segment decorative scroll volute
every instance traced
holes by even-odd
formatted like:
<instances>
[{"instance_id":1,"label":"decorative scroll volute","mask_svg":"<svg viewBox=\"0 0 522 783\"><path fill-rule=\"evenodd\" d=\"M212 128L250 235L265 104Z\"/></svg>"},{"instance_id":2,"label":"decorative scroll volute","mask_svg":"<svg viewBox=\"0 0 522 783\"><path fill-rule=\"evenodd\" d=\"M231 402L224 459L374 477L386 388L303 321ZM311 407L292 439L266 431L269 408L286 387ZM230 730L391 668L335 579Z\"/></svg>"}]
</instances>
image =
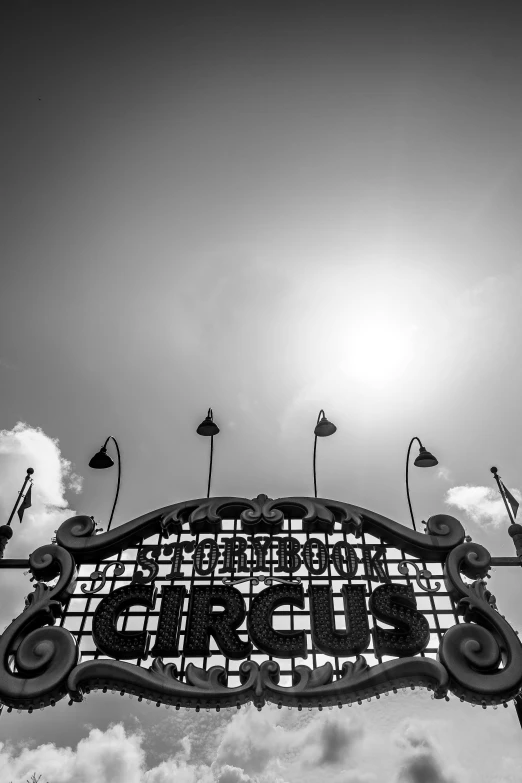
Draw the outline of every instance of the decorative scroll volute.
<instances>
[{"instance_id":1,"label":"decorative scroll volute","mask_svg":"<svg viewBox=\"0 0 522 783\"><path fill-rule=\"evenodd\" d=\"M69 518L62 523L57 531L56 538L57 544L68 550L79 549L84 541L94 535L96 526L93 518L86 515L79 515Z\"/></svg>"},{"instance_id":2,"label":"decorative scroll volute","mask_svg":"<svg viewBox=\"0 0 522 783\"><path fill-rule=\"evenodd\" d=\"M241 524L242 528L245 532L254 534L261 533L277 534L283 530L284 516L283 511L277 508L277 502L269 498L264 494L259 494L252 502L252 507L243 511L240 516Z\"/></svg>"},{"instance_id":3,"label":"decorative scroll volute","mask_svg":"<svg viewBox=\"0 0 522 783\"><path fill-rule=\"evenodd\" d=\"M192 534L203 533L216 533L221 531L223 519L243 515L246 511L255 516L262 517L262 505L267 496L258 496L257 499L250 500L242 498L225 497L191 501L174 506L161 520L161 527L167 534L180 533L187 522Z\"/></svg>"},{"instance_id":4,"label":"decorative scroll volute","mask_svg":"<svg viewBox=\"0 0 522 783\"><path fill-rule=\"evenodd\" d=\"M241 516L242 527L245 532L260 533L276 533L282 530L285 516L302 520L302 528L304 532L323 532L331 534L334 528L334 514L324 503L314 498L293 497L276 499L268 499L266 495L259 495L256 499L258 503L258 510L253 514L245 511Z\"/></svg>"},{"instance_id":5,"label":"decorative scroll volute","mask_svg":"<svg viewBox=\"0 0 522 783\"><path fill-rule=\"evenodd\" d=\"M491 555L482 545L467 542L455 548L448 556L444 570L446 585L465 621L450 628L444 635L438 657L449 673L451 691L467 702L480 704L485 707L503 702L516 696L522 685L522 646L515 632L508 623L494 608L494 598L486 587L486 583L480 578L486 575L490 567ZM466 584L461 577L461 573L470 578L480 577L471 584Z\"/></svg>"},{"instance_id":6,"label":"decorative scroll volute","mask_svg":"<svg viewBox=\"0 0 522 783\"><path fill-rule=\"evenodd\" d=\"M254 661L244 661L239 668L241 684L235 687L227 687L227 671L222 666L213 666L208 671L189 664L186 671L186 682L180 682L175 664L164 664L160 658L155 659L148 670L126 662L99 659L81 663L71 671L67 685L72 700L82 701L84 692L88 693L91 689L114 690L161 703L194 708L222 708L242 705L252 700L259 709L267 702L298 707L322 707L356 702L400 688L426 687L434 692L435 698L443 698L447 692L448 676L445 667L433 659L417 657L390 661L370 668L363 656L358 656L356 661L343 663L343 677L334 682L332 666L329 662L314 669L301 665L295 667L294 684L287 686L279 685L280 669L276 661L265 661L260 665Z\"/></svg>"},{"instance_id":7,"label":"decorative scroll volute","mask_svg":"<svg viewBox=\"0 0 522 783\"><path fill-rule=\"evenodd\" d=\"M73 636L64 627L52 627L62 612L62 607L74 589L76 574L74 560L67 551L57 545L47 545L39 548L30 556L30 566L33 576L38 580L34 592L27 597L25 610L9 625L0 638L0 701L10 707L30 710L54 703L67 694L65 685L70 672L77 663L79 655ZM59 576L56 586L49 588L44 582L52 579ZM8 662L14 652L15 670L11 669Z\"/></svg>"},{"instance_id":8,"label":"decorative scroll volute","mask_svg":"<svg viewBox=\"0 0 522 783\"><path fill-rule=\"evenodd\" d=\"M57 543L73 554L77 563L93 563L106 559L152 535L161 533L166 537L183 532L188 527L192 534L221 532L223 519L240 518L242 529L252 534L264 533L276 534L282 531L285 516L302 520L302 531L309 533L321 532L331 534L335 529L359 537L363 530L416 557L429 561L444 562L447 553L464 540L464 529L458 520L448 515L435 515L428 520L425 533L414 531L408 527L369 510L343 502L320 498L292 497L272 499L262 494L253 499L231 497L195 499L159 508L104 533L95 534L95 522L88 516L73 517L63 522L57 532Z\"/></svg>"},{"instance_id":9,"label":"decorative scroll volute","mask_svg":"<svg viewBox=\"0 0 522 783\"><path fill-rule=\"evenodd\" d=\"M122 549L134 546L143 538L161 532L160 523L162 516L173 508L184 506L186 504L177 504L158 509L143 515L105 533L96 534L96 525L92 517L81 515L65 520L57 530L56 543L74 555L76 563L96 563L117 553Z\"/></svg>"}]
</instances>

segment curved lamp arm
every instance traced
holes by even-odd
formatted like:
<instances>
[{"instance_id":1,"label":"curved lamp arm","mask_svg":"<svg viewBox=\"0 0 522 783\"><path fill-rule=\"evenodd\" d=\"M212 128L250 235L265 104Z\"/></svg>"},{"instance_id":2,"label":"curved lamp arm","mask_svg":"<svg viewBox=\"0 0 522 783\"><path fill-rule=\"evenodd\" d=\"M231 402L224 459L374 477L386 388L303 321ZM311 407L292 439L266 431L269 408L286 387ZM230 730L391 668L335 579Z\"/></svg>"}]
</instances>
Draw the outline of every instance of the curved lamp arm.
<instances>
[{"instance_id":1,"label":"curved lamp arm","mask_svg":"<svg viewBox=\"0 0 522 783\"><path fill-rule=\"evenodd\" d=\"M317 491L316 468L316 458L317 438L317 434L315 434L313 456L313 468L314 490L314 497L318 498L317 497ZM317 419L316 426L318 425L321 418L321 416L325 417L325 413L323 409L321 409L318 415Z\"/></svg>"},{"instance_id":2,"label":"curved lamp arm","mask_svg":"<svg viewBox=\"0 0 522 783\"><path fill-rule=\"evenodd\" d=\"M117 441L114 436L110 436L105 440L104 448L106 448L108 441L112 439L115 445L117 453L118 461L118 471L117 486L116 493L109 520L107 530L108 532L110 529L114 513L118 499L120 489L121 477L121 456L119 446Z\"/></svg>"},{"instance_id":3,"label":"curved lamp arm","mask_svg":"<svg viewBox=\"0 0 522 783\"><path fill-rule=\"evenodd\" d=\"M412 522L414 531L416 531L416 527L410 498L409 487L409 460L411 448L414 442L414 441L418 441L420 448L423 448L422 444L419 438L415 436L411 440L408 448L406 462L406 487L408 504Z\"/></svg>"},{"instance_id":4,"label":"curved lamp arm","mask_svg":"<svg viewBox=\"0 0 522 783\"><path fill-rule=\"evenodd\" d=\"M212 434L210 441L210 449L209 472L208 479L207 494L207 498L209 498L210 494L211 481L212 473L213 451L213 443L214 437ZM209 408L208 416L213 420L213 414L212 409Z\"/></svg>"},{"instance_id":5,"label":"curved lamp arm","mask_svg":"<svg viewBox=\"0 0 522 783\"><path fill-rule=\"evenodd\" d=\"M202 423L198 426L196 431L198 435L210 437L211 441L210 446L210 453L209 470L207 490L207 498L209 498L212 472L213 448L213 443L214 435L217 435L220 431L218 427L213 420L213 412L212 408L209 408L206 417Z\"/></svg>"}]
</instances>

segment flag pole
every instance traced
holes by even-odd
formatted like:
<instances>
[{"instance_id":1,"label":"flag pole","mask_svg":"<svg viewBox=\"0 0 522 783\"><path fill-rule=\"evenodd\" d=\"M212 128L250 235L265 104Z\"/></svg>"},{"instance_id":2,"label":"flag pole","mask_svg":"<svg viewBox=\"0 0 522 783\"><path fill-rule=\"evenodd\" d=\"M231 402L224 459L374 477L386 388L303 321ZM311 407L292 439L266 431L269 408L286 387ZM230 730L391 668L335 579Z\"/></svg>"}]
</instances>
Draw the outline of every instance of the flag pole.
<instances>
[{"instance_id":1,"label":"flag pole","mask_svg":"<svg viewBox=\"0 0 522 783\"><path fill-rule=\"evenodd\" d=\"M34 472L34 468L28 468L23 485L20 491L13 508L8 520L6 524L10 527L13 518L21 498L22 498L25 489L29 481L32 481L31 477Z\"/></svg>"},{"instance_id":2,"label":"flag pole","mask_svg":"<svg viewBox=\"0 0 522 783\"><path fill-rule=\"evenodd\" d=\"M15 512L26 487L29 481L33 481L31 477L34 472L34 468L27 468L27 474L25 478L23 483L22 488L19 493L8 520L7 519L7 523L11 528L11 523L15 514Z\"/></svg>"},{"instance_id":3,"label":"flag pole","mask_svg":"<svg viewBox=\"0 0 522 783\"><path fill-rule=\"evenodd\" d=\"M16 500L13 508L8 520L7 524L0 526L0 559L2 559L4 555L4 551L6 546L13 534L11 523L17 508L28 483L32 483L32 479L31 477L34 472L34 468L28 468L26 474L24 482Z\"/></svg>"},{"instance_id":4,"label":"flag pole","mask_svg":"<svg viewBox=\"0 0 522 783\"><path fill-rule=\"evenodd\" d=\"M6 521L10 528L12 521L21 498L27 485L29 481L32 481L31 477L34 472L34 468L27 468L27 474L22 485L22 488L19 493L12 510L8 520Z\"/></svg>"},{"instance_id":5,"label":"flag pole","mask_svg":"<svg viewBox=\"0 0 522 783\"><path fill-rule=\"evenodd\" d=\"M502 484L498 475L497 468L495 467L491 467L491 472L494 476L500 493L504 502L509 519L511 524L515 524L515 520L512 515L512 511L510 508L505 495Z\"/></svg>"},{"instance_id":6,"label":"flag pole","mask_svg":"<svg viewBox=\"0 0 522 783\"><path fill-rule=\"evenodd\" d=\"M522 536L520 532L520 525L516 524L512 513L512 509L510 508L504 493L502 484L496 467L491 467L490 471L493 474L496 481L510 520L510 527L508 528L508 532L514 543L517 555L520 561L520 565L522 565ZM522 697L517 694L514 699L514 704L521 728L522 728Z\"/></svg>"},{"instance_id":7,"label":"flag pole","mask_svg":"<svg viewBox=\"0 0 522 783\"><path fill-rule=\"evenodd\" d=\"M491 472L494 476L496 481L510 520L510 525L508 529L508 533L512 539L515 547L516 553L522 566L522 526L516 523L512 510L508 502L504 491L503 484L498 475L496 467L491 467Z\"/></svg>"}]
</instances>

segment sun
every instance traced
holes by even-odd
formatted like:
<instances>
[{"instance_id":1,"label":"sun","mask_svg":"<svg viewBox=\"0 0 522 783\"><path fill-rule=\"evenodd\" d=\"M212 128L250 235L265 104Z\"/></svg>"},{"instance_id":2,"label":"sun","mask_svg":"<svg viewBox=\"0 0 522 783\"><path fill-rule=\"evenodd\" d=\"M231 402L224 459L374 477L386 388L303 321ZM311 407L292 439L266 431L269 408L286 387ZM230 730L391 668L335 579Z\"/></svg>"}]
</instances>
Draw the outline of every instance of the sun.
<instances>
[{"instance_id":1,"label":"sun","mask_svg":"<svg viewBox=\"0 0 522 783\"><path fill-rule=\"evenodd\" d=\"M361 319L350 327L350 333L344 336L342 352L342 370L363 386L374 389L389 387L390 383L399 383L414 354L414 339L415 329L410 325L406 325L388 318L376 316Z\"/></svg>"}]
</instances>

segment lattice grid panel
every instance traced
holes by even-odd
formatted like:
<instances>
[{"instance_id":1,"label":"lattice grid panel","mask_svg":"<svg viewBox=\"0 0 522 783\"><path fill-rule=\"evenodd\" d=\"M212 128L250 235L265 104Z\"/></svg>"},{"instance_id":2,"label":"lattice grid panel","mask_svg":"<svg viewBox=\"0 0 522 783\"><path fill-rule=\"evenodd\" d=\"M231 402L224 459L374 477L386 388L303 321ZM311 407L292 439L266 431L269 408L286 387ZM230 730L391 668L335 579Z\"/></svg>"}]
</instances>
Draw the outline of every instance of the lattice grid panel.
<instances>
[{"instance_id":1,"label":"lattice grid panel","mask_svg":"<svg viewBox=\"0 0 522 783\"><path fill-rule=\"evenodd\" d=\"M292 668L303 663L314 668L329 660L333 665L335 679L342 677L342 664L349 659L326 656L315 648L310 631L309 599L306 595L310 579L316 584L330 584L333 590L335 620L338 631L346 628L341 590L343 584L364 584L367 606L372 591L379 583L371 579L362 557L363 548L386 546L386 554L382 559L383 568L392 582L413 585L418 608L427 618L430 628L430 644L421 656L435 658L445 630L460 621L454 603L446 591L442 575L442 564L422 562L400 550L388 546L385 541L363 533L360 538L337 532L333 534L302 532L302 520L286 518L282 533L272 537L275 541L269 548L266 561L269 571L262 574L255 569L255 558L251 560L251 547L246 548L249 573L232 571L220 572L222 557L212 575L200 576L194 572L192 554L185 553L182 566L183 578L167 579L167 575L172 569L171 557L161 556L158 561L159 571L154 583L158 591L154 610L134 606L123 612L118 623L118 630L147 630L151 636L149 649L153 648L159 615L162 585L172 584L185 585L188 591L196 584L221 584L221 580L264 575L301 578L305 594L305 611L290 606L282 607L274 612L273 626L276 630L303 629L307 632L307 658L278 659L255 650L248 658L259 663L268 659L277 661L281 669L281 685L291 685ZM101 599L110 592L131 582L136 566L137 551L137 546L120 552L102 563L81 565L76 588L60 621L77 639L83 660L105 657L95 648L92 636L92 617ZM310 575L304 564L297 571L286 574L275 571L278 563L276 540L285 535L295 537L303 546L309 538L322 540L329 551L337 541L345 541L353 546L360 561L357 575L352 580L339 575L330 562L324 575L316 576ZM250 538L241 528L239 519L223 520L221 533L192 535L189 531L163 538L158 534L140 542L152 546L184 541L196 544L203 539L214 538L222 556L224 548L224 538ZM229 687L239 685L239 667L242 661L231 661L221 655L212 637L210 644L211 656L203 658L181 656L163 660L175 663L182 681L188 662L204 668L220 664L227 670ZM86 596L81 590L81 584L89 591L99 584L89 579L90 574L112 560L118 560L126 566L122 576L114 576L114 569L110 567L106 585L96 595ZM425 592L416 583L414 569L406 577L399 572L398 565L403 559L430 570L434 577L428 583L432 591L438 581L441 586L437 592ZM266 586L245 582L235 585L245 597L247 612L253 596ZM376 656L372 640L364 656L370 666L392 659L386 656ZM181 619L179 649L183 651L189 601L186 596ZM242 639L248 639L246 620L237 631ZM134 664L150 667L151 656L146 659L135 659ZM373 631L375 620L368 610L369 627Z\"/></svg>"}]
</instances>

